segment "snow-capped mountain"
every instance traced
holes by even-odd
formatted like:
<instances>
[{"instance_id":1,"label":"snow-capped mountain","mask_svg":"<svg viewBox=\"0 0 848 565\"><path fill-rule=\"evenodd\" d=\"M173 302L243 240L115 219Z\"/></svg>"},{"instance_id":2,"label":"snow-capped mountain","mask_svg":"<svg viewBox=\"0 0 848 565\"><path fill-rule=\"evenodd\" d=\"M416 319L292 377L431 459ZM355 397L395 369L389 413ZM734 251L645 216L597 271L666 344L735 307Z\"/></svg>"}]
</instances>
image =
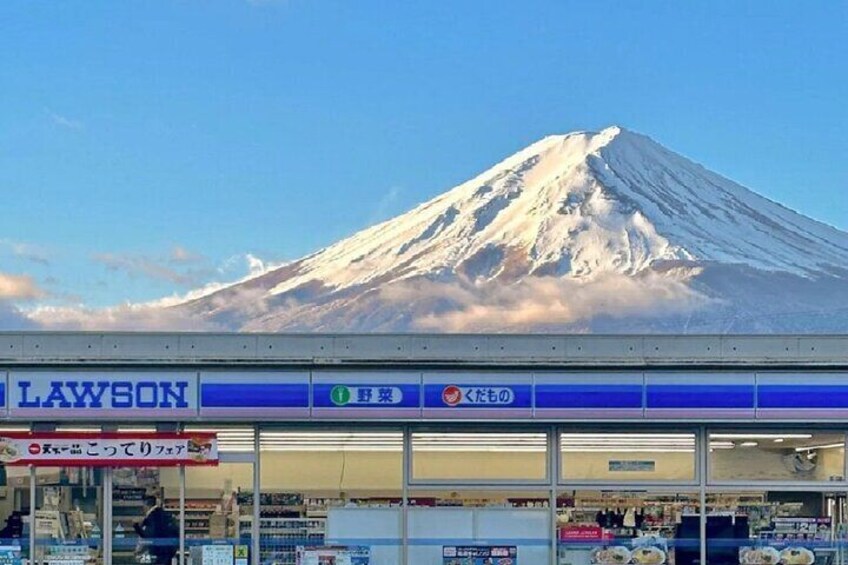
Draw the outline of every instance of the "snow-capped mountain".
<instances>
[{"instance_id":1,"label":"snow-capped mountain","mask_svg":"<svg viewBox=\"0 0 848 565\"><path fill-rule=\"evenodd\" d=\"M580 132L543 138L474 178L400 216L370 228L279 269L174 308L237 330L415 331L517 331L540 330L623 331L819 331L848 330L848 235L783 207L668 150L647 137L612 126L598 133Z\"/></svg>"}]
</instances>

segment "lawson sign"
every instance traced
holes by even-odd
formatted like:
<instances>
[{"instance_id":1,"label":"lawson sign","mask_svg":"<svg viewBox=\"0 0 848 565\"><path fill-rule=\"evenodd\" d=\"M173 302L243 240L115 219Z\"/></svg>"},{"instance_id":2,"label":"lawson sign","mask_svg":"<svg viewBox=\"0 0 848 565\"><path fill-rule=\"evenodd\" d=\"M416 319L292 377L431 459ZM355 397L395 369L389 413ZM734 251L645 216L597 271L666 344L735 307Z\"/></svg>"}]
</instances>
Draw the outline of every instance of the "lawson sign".
<instances>
[{"instance_id":1,"label":"lawson sign","mask_svg":"<svg viewBox=\"0 0 848 565\"><path fill-rule=\"evenodd\" d=\"M87 419L186 416L197 416L197 373L191 372L42 372L21 372L10 372L8 403L10 416L42 418L53 417L79 417Z\"/></svg>"}]
</instances>

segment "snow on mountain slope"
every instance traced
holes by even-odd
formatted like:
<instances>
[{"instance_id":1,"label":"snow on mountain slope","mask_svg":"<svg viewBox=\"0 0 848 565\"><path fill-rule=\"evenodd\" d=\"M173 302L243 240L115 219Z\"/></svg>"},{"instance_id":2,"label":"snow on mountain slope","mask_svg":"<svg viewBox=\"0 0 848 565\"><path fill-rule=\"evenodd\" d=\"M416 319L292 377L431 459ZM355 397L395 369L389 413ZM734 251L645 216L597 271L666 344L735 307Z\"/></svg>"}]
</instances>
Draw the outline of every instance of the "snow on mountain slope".
<instances>
[{"instance_id":1,"label":"snow on mountain slope","mask_svg":"<svg viewBox=\"0 0 848 565\"><path fill-rule=\"evenodd\" d=\"M472 330L593 329L593 319L610 318L625 326L630 318L687 320L714 311L731 318L746 307L745 295L715 288L727 282L709 277L721 265L726 278L749 269L770 280L777 275L810 284L827 278L829 295L848 293L848 234L791 211L668 150L647 137L612 126L598 133L581 132L545 137L474 178L400 216L367 229L287 266L179 307L238 329L277 330L392 330L421 329ZM830 308L827 298L814 308Z\"/></svg>"}]
</instances>

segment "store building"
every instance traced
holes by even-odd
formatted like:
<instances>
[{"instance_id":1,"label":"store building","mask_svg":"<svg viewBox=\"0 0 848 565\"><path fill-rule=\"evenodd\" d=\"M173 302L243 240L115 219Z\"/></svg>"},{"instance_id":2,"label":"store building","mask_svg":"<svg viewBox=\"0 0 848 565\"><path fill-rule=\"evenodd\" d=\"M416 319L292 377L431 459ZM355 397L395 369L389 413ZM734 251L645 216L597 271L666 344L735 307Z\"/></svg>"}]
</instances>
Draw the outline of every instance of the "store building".
<instances>
[{"instance_id":1,"label":"store building","mask_svg":"<svg viewBox=\"0 0 848 565\"><path fill-rule=\"evenodd\" d=\"M103 564L175 562L209 565L285 564L422 565L741 564L847 564L848 336L715 337L711 336L288 335L5 333L0 336L0 562Z\"/></svg>"}]
</instances>

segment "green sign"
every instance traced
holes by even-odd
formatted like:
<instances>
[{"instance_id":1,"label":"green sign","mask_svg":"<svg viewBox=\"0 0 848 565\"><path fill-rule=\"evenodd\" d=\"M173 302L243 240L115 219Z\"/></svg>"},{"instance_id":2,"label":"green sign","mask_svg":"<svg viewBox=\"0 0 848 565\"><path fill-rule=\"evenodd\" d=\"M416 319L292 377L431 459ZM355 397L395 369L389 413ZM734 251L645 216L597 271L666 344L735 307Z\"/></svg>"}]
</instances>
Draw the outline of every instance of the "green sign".
<instances>
[{"instance_id":1,"label":"green sign","mask_svg":"<svg viewBox=\"0 0 848 565\"><path fill-rule=\"evenodd\" d=\"M331 391L331 400L334 404L338 406L342 406L346 405L350 402L351 398L351 393L350 389L346 386L340 385L336 385Z\"/></svg>"}]
</instances>

